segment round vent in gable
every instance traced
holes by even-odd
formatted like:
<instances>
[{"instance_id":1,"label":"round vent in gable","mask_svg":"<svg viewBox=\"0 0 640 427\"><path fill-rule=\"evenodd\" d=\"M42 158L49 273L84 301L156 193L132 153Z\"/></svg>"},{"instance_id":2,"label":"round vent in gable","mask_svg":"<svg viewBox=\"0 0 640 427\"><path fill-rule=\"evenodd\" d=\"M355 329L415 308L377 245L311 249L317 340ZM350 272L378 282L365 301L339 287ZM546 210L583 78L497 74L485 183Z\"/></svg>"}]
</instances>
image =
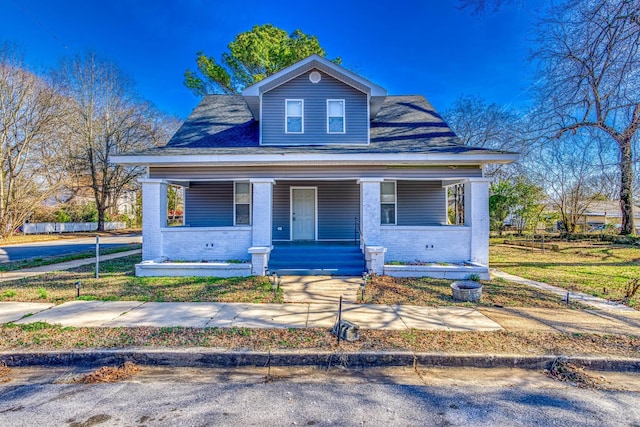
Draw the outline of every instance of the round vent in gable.
<instances>
[{"instance_id":1,"label":"round vent in gable","mask_svg":"<svg viewBox=\"0 0 640 427\"><path fill-rule=\"evenodd\" d=\"M321 78L321 74L317 71L312 71L309 75L309 79L312 83L316 83L320 82Z\"/></svg>"}]
</instances>

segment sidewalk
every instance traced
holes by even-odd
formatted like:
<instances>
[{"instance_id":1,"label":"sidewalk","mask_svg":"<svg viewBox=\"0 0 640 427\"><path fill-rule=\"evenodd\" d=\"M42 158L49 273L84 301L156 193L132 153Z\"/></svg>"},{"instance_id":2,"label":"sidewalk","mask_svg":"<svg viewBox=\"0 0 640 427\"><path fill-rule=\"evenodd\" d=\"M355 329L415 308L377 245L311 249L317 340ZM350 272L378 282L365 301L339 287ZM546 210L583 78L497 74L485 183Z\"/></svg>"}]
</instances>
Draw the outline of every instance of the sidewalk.
<instances>
[{"instance_id":1,"label":"sidewalk","mask_svg":"<svg viewBox=\"0 0 640 427\"><path fill-rule=\"evenodd\" d=\"M46 303L0 302L0 323L10 323L25 324L39 322L77 327L189 327L198 328L211 327L228 328L232 327L285 329L290 328L330 328L336 323L338 304L324 303L261 304L236 303L108 301L72 301L56 306ZM426 307L402 305L380 305L343 303L342 319L350 321L364 329L395 330L492 331L499 330L549 332L570 334L579 333L616 334L639 336L640 332L640 311L617 312L594 310L552 309L512 307L503 308L493 307Z\"/></svg>"},{"instance_id":2,"label":"sidewalk","mask_svg":"<svg viewBox=\"0 0 640 427\"><path fill-rule=\"evenodd\" d=\"M210 303L170 303L127 301L74 301L55 306L49 304L0 302L0 322L24 324L38 322L78 327L136 327L140 326L163 327L204 327L289 328L331 328L336 321L338 305L302 303L286 304ZM391 305L343 304L342 320L350 320L364 329L403 330L410 329L460 331L494 331L503 329L500 325L473 308L459 307L426 307Z\"/></svg>"},{"instance_id":3,"label":"sidewalk","mask_svg":"<svg viewBox=\"0 0 640 427\"><path fill-rule=\"evenodd\" d=\"M0 282L10 281L44 274L51 273L55 271L66 270L89 264L95 264L96 260L96 257L91 257L59 263L36 267L6 272L0 272ZM142 249L133 250L105 255L100 255L100 261L105 261L137 254L141 253Z\"/></svg>"}]
</instances>

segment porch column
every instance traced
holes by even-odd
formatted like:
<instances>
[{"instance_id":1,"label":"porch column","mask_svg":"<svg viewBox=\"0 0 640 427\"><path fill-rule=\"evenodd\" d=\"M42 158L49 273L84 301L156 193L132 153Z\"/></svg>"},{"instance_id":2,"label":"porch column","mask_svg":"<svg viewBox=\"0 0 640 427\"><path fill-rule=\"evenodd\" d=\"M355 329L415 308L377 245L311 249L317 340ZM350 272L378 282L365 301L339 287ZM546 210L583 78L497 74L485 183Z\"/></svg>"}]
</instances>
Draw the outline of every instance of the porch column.
<instances>
[{"instance_id":1,"label":"porch column","mask_svg":"<svg viewBox=\"0 0 640 427\"><path fill-rule=\"evenodd\" d=\"M489 178L471 178L464 183L464 215L465 225L471 227L470 249L470 261L488 266L489 256L489 184L492 180Z\"/></svg>"},{"instance_id":2,"label":"porch column","mask_svg":"<svg viewBox=\"0 0 640 427\"><path fill-rule=\"evenodd\" d=\"M273 179L250 179L253 188L252 207L252 247L271 247L272 243L272 222L273 200L273 186L275 182Z\"/></svg>"},{"instance_id":3,"label":"porch column","mask_svg":"<svg viewBox=\"0 0 640 427\"><path fill-rule=\"evenodd\" d=\"M380 213L380 183L385 180L382 178L362 178L357 181L360 185L361 197L361 226L363 235L367 246L377 246L382 244L381 240L380 227L381 222Z\"/></svg>"},{"instance_id":4,"label":"porch column","mask_svg":"<svg viewBox=\"0 0 640 427\"><path fill-rule=\"evenodd\" d=\"M142 226L143 240L142 257L143 261L156 259L163 256L161 227L167 227L167 182L161 179L154 179L144 178L139 180L142 185Z\"/></svg>"}]
</instances>

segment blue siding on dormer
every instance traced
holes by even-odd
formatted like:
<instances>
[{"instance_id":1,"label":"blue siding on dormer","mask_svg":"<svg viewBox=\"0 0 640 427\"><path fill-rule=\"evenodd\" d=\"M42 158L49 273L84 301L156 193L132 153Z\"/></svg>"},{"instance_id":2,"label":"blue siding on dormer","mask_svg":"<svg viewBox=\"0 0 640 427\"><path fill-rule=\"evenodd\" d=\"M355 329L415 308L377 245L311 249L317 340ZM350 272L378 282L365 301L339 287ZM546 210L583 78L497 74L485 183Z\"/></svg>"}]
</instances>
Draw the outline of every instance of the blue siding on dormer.
<instances>
[{"instance_id":1,"label":"blue siding on dormer","mask_svg":"<svg viewBox=\"0 0 640 427\"><path fill-rule=\"evenodd\" d=\"M312 145L327 144L367 144L369 131L368 104L368 99L366 94L355 89L324 73L320 82L315 84L309 81L309 71L267 92L262 95L262 112L261 127L262 145L269 145L308 144ZM304 99L304 134L285 134L285 99ZM328 134L327 129L327 99L345 99L345 114L346 132L342 134Z\"/></svg>"}]
</instances>

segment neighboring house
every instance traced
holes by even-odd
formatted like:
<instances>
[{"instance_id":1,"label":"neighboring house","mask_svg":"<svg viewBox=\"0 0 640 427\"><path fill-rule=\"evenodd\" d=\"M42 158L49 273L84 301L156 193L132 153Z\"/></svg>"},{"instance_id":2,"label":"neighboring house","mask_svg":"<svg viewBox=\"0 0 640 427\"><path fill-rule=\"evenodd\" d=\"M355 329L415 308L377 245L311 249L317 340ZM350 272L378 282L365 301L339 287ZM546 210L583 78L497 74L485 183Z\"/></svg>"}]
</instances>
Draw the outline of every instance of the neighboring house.
<instances>
[{"instance_id":1,"label":"neighboring house","mask_svg":"<svg viewBox=\"0 0 640 427\"><path fill-rule=\"evenodd\" d=\"M585 225L585 229L602 226L607 224L611 224L619 227L622 221L622 215L619 201L595 201L589 203L589 206L581 216L579 224ZM634 218L637 226L640 226L640 207L634 205Z\"/></svg>"},{"instance_id":2,"label":"neighboring house","mask_svg":"<svg viewBox=\"0 0 640 427\"><path fill-rule=\"evenodd\" d=\"M385 274L385 261L454 264L474 263L486 276L488 263L489 216L488 211L489 178L483 177L483 166L492 163L511 163L518 154L465 146L423 96L391 96L381 87L319 56L313 55L245 89L241 95L206 95L166 146L112 157L115 163L148 166L148 176L143 181L143 263L137 270L138 274L194 275L197 268L208 269L207 261L247 260L247 264L237 266L233 273L264 275L267 270L283 273L361 274L364 256L369 272ZM184 187L184 227L166 227L168 184ZM447 186L464 184L464 225L447 225ZM160 263L166 259L201 263Z\"/></svg>"}]
</instances>

